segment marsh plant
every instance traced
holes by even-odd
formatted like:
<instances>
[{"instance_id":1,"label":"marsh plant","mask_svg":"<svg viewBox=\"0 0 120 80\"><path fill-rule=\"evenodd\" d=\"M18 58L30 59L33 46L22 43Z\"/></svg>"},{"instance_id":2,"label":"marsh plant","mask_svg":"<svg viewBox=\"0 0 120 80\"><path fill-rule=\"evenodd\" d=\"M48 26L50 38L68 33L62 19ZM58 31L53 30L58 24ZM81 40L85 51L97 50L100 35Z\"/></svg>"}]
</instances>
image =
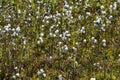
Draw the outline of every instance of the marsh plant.
<instances>
[{"instance_id":1,"label":"marsh plant","mask_svg":"<svg viewBox=\"0 0 120 80\"><path fill-rule=\"evenodd\" d=\"M120 80L120 0L0 0L0 80Z\"/></svg>"}]
</instances>

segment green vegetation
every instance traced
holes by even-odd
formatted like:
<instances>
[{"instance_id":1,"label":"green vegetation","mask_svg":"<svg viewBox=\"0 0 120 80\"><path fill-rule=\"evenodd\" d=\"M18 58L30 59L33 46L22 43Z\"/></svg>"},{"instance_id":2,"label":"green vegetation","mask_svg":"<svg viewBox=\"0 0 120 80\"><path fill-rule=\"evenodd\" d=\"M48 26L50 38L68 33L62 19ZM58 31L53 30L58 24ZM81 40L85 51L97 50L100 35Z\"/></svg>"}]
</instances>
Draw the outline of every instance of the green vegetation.
<instances>
[{"instance_id":1,"label":"green vegetation","mask_svg":"<svg viewBox=\"0 0 120 80\"><path fill-rule=\"evenodd\" d=\"M0 80L120 80L120 0L0 0Z\"/></svg>"}]
</instances>

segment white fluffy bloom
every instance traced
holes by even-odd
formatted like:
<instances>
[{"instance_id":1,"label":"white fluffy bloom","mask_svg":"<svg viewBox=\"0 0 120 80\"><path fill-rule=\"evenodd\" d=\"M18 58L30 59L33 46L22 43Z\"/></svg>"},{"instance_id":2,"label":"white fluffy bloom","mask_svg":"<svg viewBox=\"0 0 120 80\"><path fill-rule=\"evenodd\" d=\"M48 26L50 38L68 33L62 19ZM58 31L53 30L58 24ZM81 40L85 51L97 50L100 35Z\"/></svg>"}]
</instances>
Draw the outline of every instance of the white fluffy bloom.
<instances>
[{"instance_id":1,"label":"white fluffy bloom","mask_svg":"<svg viewBox=\"0 0 120 80\"><path fill-rule=\"evenodd\" d=\"M97 43L97 39L94 38L96 37L93 37L91 38L94 43Z\"/></svg>"},{"instance_id":2,"label":"white fluffy bloom","mask_svg":"<svg viewBox=\"0 0 120 80\"><path fill-rule=\"evenodd\" d=\"M13 32L12 36L18 36L18 33L17 32Z\"/></svg>"},{"instance_id":3,"label":"white fluffy bloom","mask_svg":"<svg viewBox=\"0 0 120 80\"><path fill-rule=\"evenodd\" d=\"M98 18L97 16L96 21L96 22L100 23L101 22L101 18Z\"/></svg>"},{"instance_id":4,"label":"white fluffy bloom","mask_svg":"<svg viewBox=\"0 0 120 80\"><path fill-rule=\"evenodd\" d=\"M102 22L102 19L101 18L97 16L96 19L95 21L94 19L94 26L96 26Z\"/></svg>"},{"instance_id":5,"label":"white fluffy bloom","mask_svg":"<svg viewBox=\"0 0 120 80\"><path fill-rule=\"evenodd\" d=\"M102 44L105 48L106 44L106 40L104 38L102 41L103 44Z\"/></svg>"},{"instance_id":6,"label":"white fluffy bloom","mask_svg":"<svg viewBox=\"0 0 120 80\"><path fill-rule=\"evenodd\" d=\"M14 27L13 29L12 27L12 31L15 31Z\"/></svg>"},{"instance_id":7,"label":"white fluffy bloom","mask_svg":"<svg viewBox=\"0 0 120 80\"><path fill-rule=\"evenodd\" d=\"M114 2L113 7L114 10L116 10L117 6L117 4L118 3Z\"/></svg>"},{"instance_id":8,"label":"white fluffy bloom","mask_svg":"<svg viewBox=\"0 0 120 80\"><path fill-rule=\"evenodd\" d=\"M56 34L53 34L53 37L56 37Z\"/></svg>"},{"instance_id":9,"label":"white fluffy bloom","mask_svg":"<svg viewBox=\"0 0 120 80\"><path fill-rule=\"evenodd\" d=\"M61 74L58 76L59 80L62 80L62 75Z\"/></svg>"},{"instance_id":10,"label":"white fluffy bloom","mask_svg":"<svg viewBox=\"0 0 120 80\"><path fill-rule=\"evenodd\" d=\"M112 12L113 4L112 6L111 4L109 8L110 12L111 14Z\"/></svg>"},{"instance_id":11,"label":"white fluffy bloom","mask_svg":"<svg viewBox=\"0 0 120 80\"><path fill-rule=\"evenodd\" d=\"M120 57L120 53L118 56Z\"/></svg>"},{"instance_id":12,"label":"white fluffy bloom","mask_svg":"<svg viewBox=\"0 0 120 80\"><path fill-rule=\"evenodd\" d=\"M38 39L37 44L40 44L40 40L39 41Z\"/></svg>"},{"instance_id":13,"label":"white fluffy bloom","mask_svg":"<svg viewBox=\"0 0 120 80\"><path fill-rule=\"evenodd\" d=\"M64 45L63 48L65 51L68 51L68 46L66 45Z\"/></svg>"},{"instance_id":14,"label":"white fluffy bloom","mask_svg":"<svg viewBox=\"0 0 120 80\"><path fill-rule=\"evenodd\" d=\"M103 43L104 48L106 45L106 43Z\"/></svg>"},{"instance_id":15,"label":"white fluffy bloom","mask_svg":"<svg viewBox=\"0 0 120 80\"><path fill-rule=\"evenodd\" d=\"M59 31L58 28L55 32L56 35Z\"/></svg>"},{"instance_id":16,"label":"white fluffy bloom","mask_svg":"<svg viewBox=\"0 0 120 80\"><path fill-rule=\"evenodd\" d=\"M69 31L65 31L66 35L68 32Z\"/></svg>"},{"instance_id":17,"label":"white fluffy bloom","mask_svg":"<svg viewBox=\"0 0 120 80\"><path fill-rule=\"evenodd\" d=\"M120 3L120 0L117 1Z\"/></svg>"},{"instance_id":18,"label":"white fluffy bloom","mask_svg":"<svg viewBox=\"0 0 120 80\"><path fill-rule=\"evenodd\" d=\"M44 73L44 70L42 69L39 70L43 73Z\"/></svg>"},{"instance_id":19,"label":"white fluffy bloom","mask_svg":"<svg viewBox=\"0 0 120 80\"><path fill-rule=\"evenodd\" d=\"M81 20L82 16L80 15L79 14L78 19Z\"/></svg>"},{"instance_id":20,"label":"white fluffy bloom","mask_svg":"<svg viewBox=\"0 0 120 80\"><path fill-rule=\"evenodd\" d=\"M67 4L63 6L67 7L65 8L68 8L70 6Z\"/></svg>"},{"instance_id":21,"label":"white fluffy bloom","mask_svg":"<svg viewBox=\"0 0 120 80\"><path fill-rule=\"evenodd\" d=\"M74 51L77 51L77 48L73 47L72 47Z\"/></svg>"},{"instance_id":22,"label":"white fluffy bloom","mask_svg":"<svg viewBox=\"0 0 120 80\"><path fill-rule=\"evenodd\" d=\"M106 11L101 11L101 12L103 15L106 14Z\"/></svg>"},{"instance_id":23,"label":"white fluffy bloom","mask_svg":"<svg viewBox=\"0 0 120 80\"><path fill-rule=\"evenodd\" d=\"M38 70L37 75L44 74L43 76L45 76L44 70L43 69L39 69L41 70Z\"/></svg>"},{"instance_id":24,"label":"white fluffy bloom","mask_svg":"<svg viewBox=\"0 0 120 80\"><path fill-rule=\"evenodd\" d=\"M104 39L101 41L104 43L106 43L106 40Z\"/></svg>"},{"instance_id":25,"label":"white fluffy bloom","mask_svg":"<svg viewBox=\"0 0 120 80\"><path fill-rule=\"evenodd\" d=\"M90 80L97 80L94 78L90 78Z\"/></svg>"},{"instance_id":26,"label":"white fluffy bloom","mask_svg":"<svg viewBox=\"0 0 120 80\"><path fill-rule=\"evenodd\" d=\"M71 14L71 11L68 11L67 9L66 13L67 17Z\"/></svg>"},{"instance_id":27,"label":"white fluffy bloom","mask_svg":"<svg viewBox=\"0 0 120 80\"><path fill-rule=\"evenodd\" d=\"M15 80L16 76L15 75L12 76Z\"/></svg>"},{"instance_id":28,"label":"white fluffy bloom","mask_svg":"<svg viewBox=\"0 0 120 80\"><path fill-rule=\"evenodd\" d=\"M10 30L11 24L7 24L9 25L4 26L5 30L8 31Z\"/></svg>"},{"instance_id":29,"label":"white fluffy bloom","mask_svg":"<svg viewBox=\"0 0 120 80\"><path fill-rule=\"evenodd\" d=\"M51 56L48 58L52 59L54 57Z\"/></svg>"},{"instance_id":30,"label":"white fluffy bloom","mask_svg":"<svg viewBox=\"0 0 120 80\"><path fill-rule=\"evenodd\" d=\"M70 34L66 34L66 36L70 37L72 35Z\"/></svg>"},{"instance_id":31,"label":"white fluffy bloom","mask_svg":"<svg viewBox=\"0 0 120 80\"><path fill-rule=\"evenodd\" d=\"M81 29L80 31L81 33L85 33L85 30Z\"/></svg>"},{"instance_id":32,"label":"white fluffy bloom","mask_svg":"<svg viewBox=\"0 0 120 80\"><path fill-rule=\"evenodd\" d=\"M18 32L20 31L20 27L18 26L16 29L17 33Z\"/></svg>"},{"instance_id":33,"label":"white fluffy bloom","mask_svg":"<svg viewBox=\"0 0 120 80\"><path fill-rule=\"evenodd\" d=\"M23 44L26 45L26 40L25 41L24 39Z\"/></svg>"},{"instance_id":34,"label":"white fluffy bloom","mask_svg":"<svg viewBox=\"0 0 120 80\"><path fill-rule=\"evenodd\" d=\"M94 39L94 43L97 43L97 39Z\"/></svg>"},{"instance_id":35,"label":"white fluffy bloom","mask_svg":"<svg viewBox=\"0 0 120 80\"><path fill-rule=\"evenodd\" d=\"M61 15L57 10L56 12L56 16L60 16Z\"/></svg>"},{"instance_id":36,"label":"white fluffy bloom","mask_svg":"<svg viewBox=\"0 0 120 80\"><path fill-rule=\"evenodd\" d=\"M82 27L82 30L86 29L84 28L86 27Z\"/></svg>"},{"instance_id":37,"label":"white fluffy bloom","mask_svg":"<svg viewBox=\"0 0 120 80\"><path fill-rule=\"evenodd\" d=\"M41 37L39 37L40 42L43 43L43 38Z\"/></svg>"},{"instance_id":38,"label":"white fluffy bloom","mask_svg":"<svg viewBox=\"0 0 120 80\"><path fill-rule=\"evenodd\" d=\"M18 14L22 13L21 12L20 8L19 10L18 8Z\"/></svg>"},{"instance_id":39,"label":"white fluffy bloom","mask_svg":"<svg viewBox=\"0 0 120 80\"><path fill-rule=\"evenodd\" d=\"M16 70L19 68L17 67L13 68Z\"/></svg>"},{"instance_id":40,"label":"white fluffy bloom","mask_svg":"<svg viewBox=\"0 0 120 80\"><path fill-rule=\"evenodd\" d=\"M100 8L103 9L104 9L104 8L103 4Z\"/></svg>"},{"instance_id":41,"label":"white fluffy bloom","mask_svg":"<svg viewBox=\"0 0 120 80\"><path fill-rule=\"evenodd\" d=\"M31 4L32 2L32 0L28 0L30 1Z\"/></svg>"},{"instance_id":42,"label":"white fluffy bloom","mask_svg":"<svg viewBox=\"0 0 120 80\"><path fill-rule=\"evenodd\" d=\"M90 12L86 12L86 14L90 16L91 13Z\"/></svg>"},{"instance_id":43,"label":"white fluffy bloom","mask_svg":"<svg viewBox=\"0 0 120 80\"><path fill-rule=\"evenodd\" d=\"M101 64L98 62L93 64L95 66L99 66Z\"/></svg>"},{"instance_id":44,"label":"white fluffy bloom","mask_svg":"<svg viewBox=\"0 0 120 80\"><path fill-rule=\"evenodd\" d=\"M51 33L49 33L50 37L52 37L54 35Z\"/></svg>"},{"instance_id":45,"label":"white fluffy bloom","mask_svg":"<svg viewBox=\"0 0 120 80\"><path fill-rule=\"evenodd\" d=\"M93 40L96 38L94 37L90 38Z\"/></svg>"},{"instance_id":46,"label":"white fluffy bloom","mask_svg":"<svg viewBox=\"0 0 120 80\"><path fill-rule=\"evenodd\" d=\"M20 77L20 74L18 73L15 74L17 75L15 76Z\"/></svg>"},{"instance_id":47,"label":"white fluffy bloom","mask_svg":"<svg viewBox=\"0 0 120 80\"><path fill-rule=\"evenodd\" d=\"M88 40L84 39L83 42L86 43L87 41Z\"/></svg>"},{"instance_id":48,"label":"white fluffy bloom","mask_svg":"<svg viewBox=\"0 0 120 80\"><path fill-rule=\"evenodd\" d=\"M114 17L111 15L110 14L109 19L112 19Z\"/></svg>"},{"instance_id":49,"label":"white fluffy bloom","mask_svg":"<svg viewBox=\"0 0 120 80\"><path fill-rule=\"evenodd\" d=\"M66 52L68 49L67 45L65 48Z\"/></svg>"},{"instance_id":50,"label":"white fluffy bloom","mask_svg":"<svg viewBox=\"0 0 120 80\"><path fill-rule=\"evenodd\" d=\"M47 74L43 73L43 76L46 77L46 75Z\"/></svg>"},{"instance_id":51,"label":"white fluffy bloom","mask_svg":"<svg viewBox=\"0 0 120 80\"><path fill-rule=\"evenodd\" d=\"M60 45L63 43L61 42L57 43Z\"/></svg>"},{"instance_id":52,"label":"white fluffy bloom","mask_svg":"<svg viewBox=\"0 0 120 80\"><path fill-rule=\"evenodd\" d=\"M43 37L44 35L44 33L40 33L40 36Z\"/></svg>"},{"instance_id":53,"label":"white fluffy bloom","mask_svg":"<svg viewBox=\"0 0 120 80\"><path fill-rule=\"evenodd\" d=\"M77 42L74 44L78 45L80 43Z\"/></svg>"},{"instance_id":54,"label":"white fluffy bloom","mask_svg":"<svg viewBox=\"0 0 120 80\"><path fill-rule=\"evenodd\" d=\"M37 75L40 75L42 73L39 71L38 70Z\"/></svg>"}]
</instances>

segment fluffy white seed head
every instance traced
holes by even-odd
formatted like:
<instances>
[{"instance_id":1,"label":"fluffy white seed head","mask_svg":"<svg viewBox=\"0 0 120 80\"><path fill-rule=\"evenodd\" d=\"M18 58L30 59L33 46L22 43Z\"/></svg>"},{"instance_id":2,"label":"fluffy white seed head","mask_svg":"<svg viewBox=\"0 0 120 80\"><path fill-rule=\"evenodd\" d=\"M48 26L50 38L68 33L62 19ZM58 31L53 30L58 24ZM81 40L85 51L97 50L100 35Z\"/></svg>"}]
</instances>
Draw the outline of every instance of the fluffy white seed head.
<instances>
[{"instance_id":1,"label":"fluffy white seed head","mask_svg":"<svg viewBox=\"0 0 120 80\"><path fill-rule=\"evenodd\" d=\"M43 76L46 77L46 75L47 74L43 73Z\"/></svg>"},{"instance_id":2,"label":"fluffy white seed head","mask_svg":"<svg viewBox=\"0 0 120 80\"><path fill-rule=\"evenodd\" d=\"M59 80L62 80L62 75L61 74L58 76Z\"/></svg>"},{"instance_id":3,"label":"fluffy white seed head","mask_svg":"<svg viewBox=\"0 0 120 80\"><path fill-rule=\"evenodd\" d=\"M20 27L18 26L16 29L17 33L18 32L20 31Z\"/></svg>"},{"instance_id":4,"label":"fluffy white seed head","mask_svg":"<svg viewBox=\"0 0 120 80\"><path fill-rule=\"evenodd\" d=\"M90 78L90 80L97 80L94 78Z\"/></svg>"},{"instance_id":5,"label":"fluffy white seed head","mask_svg":"<svg viewBox=\"0 0 120 80\"><path fill-rule=\"evenodd\" d=\"M20 77L20 74L18 73L15 74L17 75L15 76Z\"/></svg>"},{"instance_id":6,"label":"fluffy white seed head","mask_svg":"<svg viewBox=\"0 0 120 80\"><path fill-rule=\"evenodd\" d=\"M106 40L104 39L101 41L104 43L106 43Z\"/></svg>"}]
</instances>

